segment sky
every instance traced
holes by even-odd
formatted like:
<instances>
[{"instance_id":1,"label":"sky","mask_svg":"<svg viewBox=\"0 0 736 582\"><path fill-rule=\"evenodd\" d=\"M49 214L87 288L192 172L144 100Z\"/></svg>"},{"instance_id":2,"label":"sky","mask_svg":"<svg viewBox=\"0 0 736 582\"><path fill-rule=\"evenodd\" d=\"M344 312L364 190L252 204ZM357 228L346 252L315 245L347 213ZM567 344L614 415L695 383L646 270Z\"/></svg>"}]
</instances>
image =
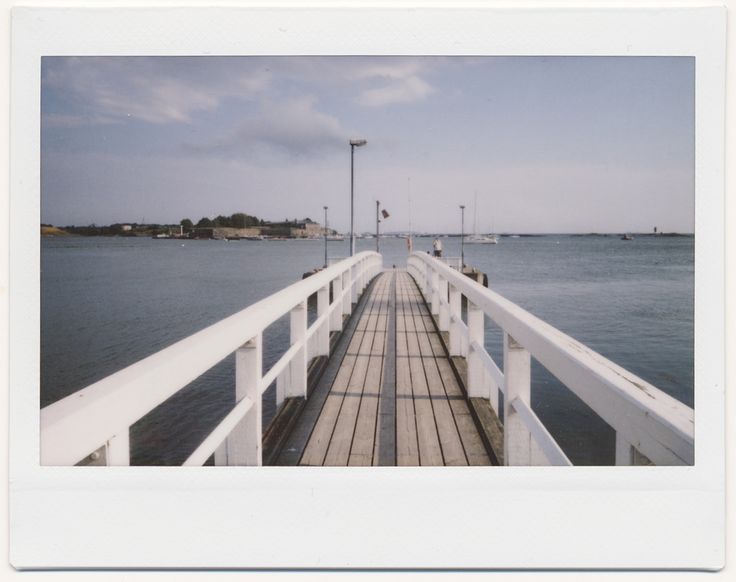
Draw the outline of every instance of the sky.
<instances>
[{"instance_id":1,"label":"sky","mask_svg":"<svg viewBox=\"0 0 736 582\"><path fill-rule=\"evenodd\" d=\"M687 57L43 57L41 87L41 221L59 226L134 222L169 223L244 212L270 221L309 217L322 223L326 205L329 225L346 233L350 216L350 138L365 138L368 145L354 149L356 231L374 231L376 199L391 215L381 225L386 231L460 232L460 204L465 205L465 232L651 232L655 225L661 231L694 232L694 59Z\"/></svg>"}]
</instances>

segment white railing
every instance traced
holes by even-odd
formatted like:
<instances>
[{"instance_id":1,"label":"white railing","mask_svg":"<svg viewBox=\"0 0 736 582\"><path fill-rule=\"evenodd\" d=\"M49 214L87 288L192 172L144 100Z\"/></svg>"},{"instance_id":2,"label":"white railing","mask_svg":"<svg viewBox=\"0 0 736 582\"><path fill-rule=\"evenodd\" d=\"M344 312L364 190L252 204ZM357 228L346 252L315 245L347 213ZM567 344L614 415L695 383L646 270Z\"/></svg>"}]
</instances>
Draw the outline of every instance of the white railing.
<instances>
[{"instance_id":1,"label":"white railing","mask_svg":"<svg viewBox=\"0 0 736 582\"><path fill-rule=\"evenodd\" d=\"M214 452L216 465L260 465L262 461L261 395L273 382L277 382L277 406L287 397L307 397L307 365L312 357L329 355L329 333L343 329L343 316L351 313L352 307L373 277L382 270L382 256L374 252L361 252L290 286L211 326L168 347L41 410L41 465L73 465L102 450L107 465L126 465L130 464L129 431L131 425L230 354L235 353L235 406L183 464L201 466ZM262 372L262 331L287 313L290 314L290 347L264 376ZM307 327L307 299L317 293L317 319Z\"/></svg>"},{"instance_id":2,"label":"white railing","mask_svg":"<svg viewBox=\"0 0 736 582\"><path fill-rule=\"evenodd\" d=\"M694 463L694 415L692 409L506 299L426 254L414 253L408 259L408 270L420 286L441 331L449 332L449 355L467 357L467 396L488 398L495 412L499 412L499 390L504 396L504 463L510 465L570 465L570 461L533 411L530 404L532 356L554 375L616 431L616 465L632 465L642 460L642 455L657 465L689 465ZM503 373L484 348L485 315L503 330ZM461 318L461 295L467 298L467 325Z\"/></svg>"}]
</instances>

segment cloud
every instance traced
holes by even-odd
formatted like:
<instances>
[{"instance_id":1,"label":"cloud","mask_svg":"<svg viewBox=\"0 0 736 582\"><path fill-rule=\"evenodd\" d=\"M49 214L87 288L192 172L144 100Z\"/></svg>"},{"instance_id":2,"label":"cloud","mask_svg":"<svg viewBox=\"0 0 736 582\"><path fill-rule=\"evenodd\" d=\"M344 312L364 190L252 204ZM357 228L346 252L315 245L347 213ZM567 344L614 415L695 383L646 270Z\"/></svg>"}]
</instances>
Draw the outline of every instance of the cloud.
<instances>
[{"instance_id":1,"label":"cloud","mask_svg":"<svg viewBox=\"0 0 736 582\"><path fill-rule=\"evenodd\" d=\"M215 110L227 97L248 99L263 91L270 85L271 75L253 63L237 70L224 67L226 63L188 58L177 59L134 57L100 58L90 57L47 57L44 61L43 89L55 91L71 102L74 108L84 110L86 123L101 123L130 118L156 124L177 123L190 123L197 113Z\"/></svg>"},{"instance_id":2,"label":"cloud","mask_svg":"<svg viewBox=\"0 0 736 582\"><path fill-rule=\"evenodd\" d=\"M357 101L360 104L369 107L378 107L391 104L400 103L409 103L421 100L434 92L434 89L424 80L416 76L412 76L391 83L378 88L370 89L363 92L358 96Z\"/></svg>"},{"instance_id":3,"label":"cloud","mask_svg":"<svg viewBox=\"0 0 736 582\"><path fill-rule=\"evenodd\" d=\"M358 104L368 107L377 107L400 103L410 103L421 100L433 93L435 89L419 75L428 69L431 62L425 59L395 60L380 61L368 61L364 65L356 67L350 76L354 79L365 82L371 86L362 90L355 100Z\"/></svg>"},{"instance_id":4,"label":"cloud","mask_svg":"<svg viewBox=\"0 0 736 582\"><path fill-rule=\"evenodd\" d=\"M257 114L248 118L233 132L218 140L202 145L187 144L186 148L190 153L207 154L226 157L263 152L283 154L294 157L313 157L337 149L345 143L350 132L342 126L337 118L315 109L316 98L311 97L303 97L284 101L265 103Z\"/></svg>"}]
</instances>

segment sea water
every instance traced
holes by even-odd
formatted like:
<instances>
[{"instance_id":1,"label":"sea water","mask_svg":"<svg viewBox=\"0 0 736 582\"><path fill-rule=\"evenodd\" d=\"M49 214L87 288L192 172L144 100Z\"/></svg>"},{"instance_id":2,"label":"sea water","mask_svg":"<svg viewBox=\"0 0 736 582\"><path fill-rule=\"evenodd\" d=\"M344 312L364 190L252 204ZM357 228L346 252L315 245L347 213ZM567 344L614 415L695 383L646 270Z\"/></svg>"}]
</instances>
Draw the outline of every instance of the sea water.
<instances>
[{"instance_id":1,"label":"sea water","mask_svg":"<svg viewBox=\"0 0 736 582\"><path fill-rule=\"evenodd\" d=\"M41 408L188 336L301 279L302 274L324 264L325 242L301 240L277 241L156 240L144 238L62 237L41 239L41 371L40 402ZM549 235L529 237L502 237L497 245L464 245L465 263L486 272L492 289L688 405L693 406L694 239L690 237L639 237L627 242L616 236ZM136 423L131 429L132 464L179 465L234 405L234 358L230 356ZM575 464L612 464L615 434L599 417L536 362L532 366L532 407ZM283 317L264 332L264 366L267 370L288 346L288 317ZM389 238L380 241L385 267L405 268L407 253L406 240ZM502 367L501 332L486 319L486 347ZM459 237L444 238L444 256L461 256ZM347 256L348 241L327 242L329 257ZM274 415L274 397L269 392L264 402L264 424ZM414 238L414 250L431 251L432 238ZM375 239L357 240L357 250L375 250Z\"/></svg>"}]
</instances>

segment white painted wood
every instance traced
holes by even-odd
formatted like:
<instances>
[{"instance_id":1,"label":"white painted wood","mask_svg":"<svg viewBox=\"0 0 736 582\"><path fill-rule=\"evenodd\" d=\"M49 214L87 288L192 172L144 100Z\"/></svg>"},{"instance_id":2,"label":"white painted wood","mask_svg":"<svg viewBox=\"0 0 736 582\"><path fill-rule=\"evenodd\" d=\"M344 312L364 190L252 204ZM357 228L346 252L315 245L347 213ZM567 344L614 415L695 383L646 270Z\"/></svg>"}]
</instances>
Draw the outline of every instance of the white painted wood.
<instances>
[{"instance_id":1,"label":"white painted wood","mask_svg":"<svg viewBox=\"0 0 736 582\"><path fill-rule=\"evenodd\" d=\"M364 252L335 264L241 311L55 403L41 410L41 463L45 465L73 465L109 441L113 435L126 434L132 424L241 346L248 338L252 338L285 314L294 306L337 278L341 278L343 290L349 286L351 269L356 265L372 265L374 269L381 264L380 254ZM351 313L349 292L344 298L343 312Z\"/></svg>"},{"instance_id":2,"label":"white painted wood","mask_svg":"<svg viewBox=\"0 0 736 582\"><path fill-rule=\"evenodd\" d=\"M461 329L456 320L461 320L461 292L454 286L449 284L449 316L450 320L449 329L450 335L449 348L451 356L462 356L461 337Z\"/></svg>"},{"instance_id":3,"label":"white painted wood","mask_svg":"<svg viewBox=\"0 0 736 582\"><path fill-rule=\"evenodd\" d=\"M468 337L470 348L467 361L468 369L467 375L468 379L468 396L488 398L489 394L485 392L483 379L484 369L480 354L485 349L472 349L472 345L483 346L484 340L484 312L472 303L468 301L467 308L467 317Z\"/></svg>"},{"instance_id":4,"label":"white painted wood","mask_svg":"<svg viewBox=\"0 0 736 582\"><path fill-rule=\"evenodd\" d=\"M329 301L329 284L319 290L317 296L317 310L318 320L312 325L317 329L316 334L317 335L316 350L312 353L316 356L328 356L330 343L329 340L329 321L328 317ZM324 321L320 321L320 317L325 317Z\"/></svg>"},{"instance_id":5,"label":"white painted wood","mask_svg":"<svg viewBox=\"0 0 736 582\"><path fill-rule=\"evenodd\" d=\"M130 463L130 452L129 429L111 437L111 438L106 444L106 464L109 466L128 466Z\"/></svg>"},{"instance_id":6,"label":"white painted wood","mask_svg":"<svg viewBox=\"0 0 736 582\"><path fill-rule=\"evenodd\" d=\"M227 441L222 441L219 446L215 449L214 454L214 462L215 466L227 466Z\"/></svg>"},{"instance_id":7,"label":"white painted wood","mask_svg":"<svg viewBox=\"0 0 736 582\"><path fill-rule=\"evenodd\" d=\"M349 316L352 312L352 302L353 290L354 288L352 278L352 274L351 269L347 271L342 274L342 278L343 276L342 285L344 293L343 300L343 314Z\"/></svg>"},{"instance_id":8,"label":"white painted wood","mask_svg":"<svg viewBox=\"0 0 736 582\"><path fill-rule=\"evenodd\" d=\"M548 431L541 421L533 411L528 403L519 398L515 398L510 405L529 431L532 438L530 448L532 465L551 465L570 466L572 464L561 448Z\"/></svg>"},{"instance_id":9,"label":"white painted wood","mask_svg":"<svg viewBox=\"0 0 736 582\"><path fill-rule=\"evenodd\" d=\"M338 277L332 280L332 297L334 310L333 308L330 318L330 331L341 331L343 319L342 300L342 277Z\"/></svg>"},{"instance_id":10,"label":"white painted wood","mask_svg":"<svg viewBox=\"0 0 736 582\"><path fill-rule=\"evenodd\" d=\"M431 304L431 311L432 315L438 315L439 313L440 298L439 287L439 277L437 271L432 271L431 276L430 288Z\"/></svg>"},{"instance_id":11,"label":"white painted wood","mask_svg":"<svg viewBox=\"0 0 736 582\"><path fill-rule=\"evenodd\" d=\"M423 271L436 270L490 317L492 321L519 341L537 360L589 406L606 422L629 441L635 449L654 463L660 465L692 464L694 460L694 414L693 409L676 400L639 377L619 366L492 291L465 277L430 256L420 253L412 253L408 262Z\"/></svg>"},{"instance_id":12,"label":"white painted wood","mask_svg":"<svg viewBox=\"0 0 736 582\"><path fill-rule=\"evenodd\" d=\"M204 440L182 465L187 466L202 466L213 453L215 454L215 465L226 465L228 457L228 449L226 439L252 408L255 402L249 397L244 397ZM223 458L218 456L224 453ZM225 446L220 446L225 442Z\"/></svg>"},{"instance_id":13,"label":"white painted wood","mask_svg":"<svg viewBox=\"0 0 736 582\"><path fill-rule=\"evenodd\" d=\"M307 361L306 344L307 322L307 301L305 300L295 306L290 313L290 340L291 346L299 346L289 365L290 370L289 379L286 385L285 397L307 397Z\"/></svg>"},{"instance_id":14,"label":"white painted wood","mask_svg":"<svg viewBox=\"0 0 736 582\"><path fill-rule=\"evenodd\" d=\"M634 449L631 444L624 437L619 431L616 432L615 449L615 465L628 466L634 464Z\"/></svg>"},{"instance_id":15,"label":"white painted wood","mask_svg":"<svg viewBox=\"0 0 736 582\"><path fill-rule=\"evenodd\" d=\"M239 465L262 465L262 403L260 387L262 375L262 333L247 342L235 352L235 372L236 404L248 398L254 405L243 404L242 409L247 409L241 420L234 427L227 438L227 462L228 466Z\"/></svg>"},{"instance_id":16,"label":"white painted wood","mask_svg":"<svg viewBox=\"0 0 736 582\"><path fill-rule=\"evenodd\" d=\"M504 375L505 387L504 410L504 460L506 465L531 465L531 435L529 429L518 411L518 407L512 406L513 401L519 400L531 409L530 402L531 361L529 352L522 347L510 334L504 332Z\"/></svg>"},{"instance_id":17,"label":"white painted wood","mask_svg":"<svg viewBox=\"0 0 736 582\"><path fill-rule=\"evenodd\" d=\"M493 383L503 394L504 391L504 375L496 363L484 348L483 346L476 341L471 344L471 349L477 352L485 369Z\"/></svg>"},{"instance_id":18,"label":"white painted wood","mask_svg":"<svg viewBox=\"0 0 736 582\"><path fill-rule=\"evenodd\" d=\"M360 270L358 265L354 264L351 268L349 276L349 279L351 291L351 296L350 300L352 304L356 304L358 299L359 291L359 278Z\"/></svg>"},{"instance_id":19,"label":"white painted wood","mask_svg":"<svg viewBox=\"0 0 736 582\"><path fill-rule=\"evenodd\" d=\"M448 294L448 281L440 276L439 281L439 297L440 301L439 310L439 327L440 331L449 331L450 314L450 310Z\"/></svg>"}]
</instances>

